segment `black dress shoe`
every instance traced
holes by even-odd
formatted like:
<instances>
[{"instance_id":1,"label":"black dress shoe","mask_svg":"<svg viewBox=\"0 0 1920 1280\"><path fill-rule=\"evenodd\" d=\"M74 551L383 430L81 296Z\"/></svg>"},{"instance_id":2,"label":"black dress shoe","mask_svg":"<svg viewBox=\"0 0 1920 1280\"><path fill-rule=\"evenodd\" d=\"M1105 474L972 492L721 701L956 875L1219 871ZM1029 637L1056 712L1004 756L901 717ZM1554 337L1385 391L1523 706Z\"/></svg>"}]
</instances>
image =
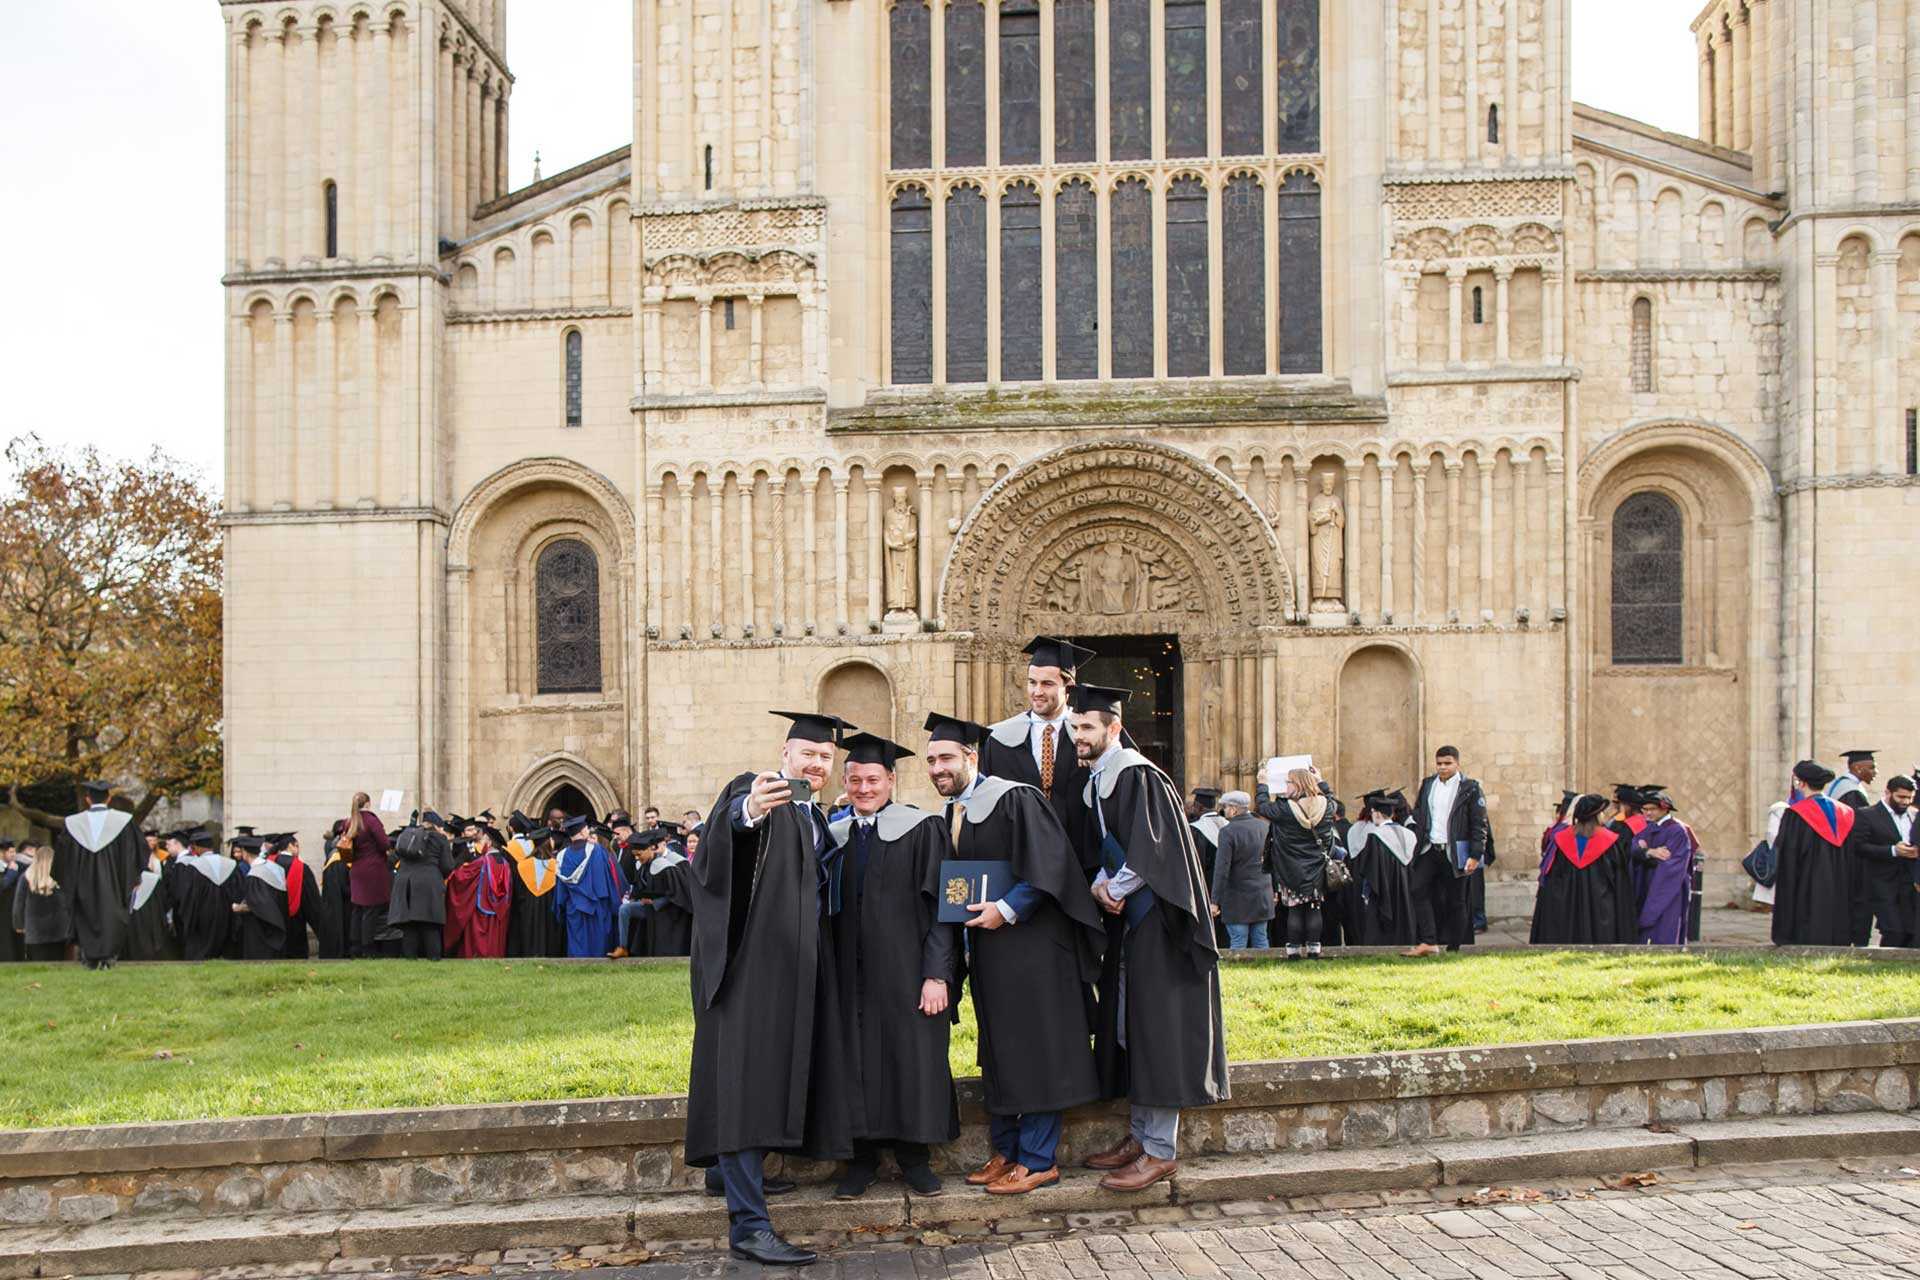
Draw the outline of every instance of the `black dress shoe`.
<instances>
[{"instance_id":1,"label":"black dress shoe","mask_svg":"<svg viewBox=\"0 0 1920 1280\"><path fill-rule=\"evenodd\" d=\"M835 1189L834 1196L836 1200L853 1200L862 1197L871 1186L877 1177L877 1171L874 1166L855 1163L849 1165L844 1175Z\"/></svg>"},{"instance_id":2,"label":"black dress shoe","mask_svg":"<svg viewBox=\"0 0 1920 1280\"><path fill-rule=\"evenodd\" d=\"M902 1169L902 1176L911 1191L922 1196L930 1197L941 1195L943 1191L942 1181L932 1170L929 1165L923 1164Z\"/></svg>"},{"instance_id":3,"label":"black dress shoe","mask_svg":"<svg viewBox=\"0 0 1920 1280\"><path fill-rule=\"evenodd\" d=\"M762 1230L753 1233L745 1239L731 1244L730 1251L735 1257L769 1266L803 1266L813 1264L817 1259L817 1254L792 1245L770 1230Z\"/></svg>"},{"instance_id":4,"label":"black dress shoe","mask_svg":"<svg viewBox=\"0 0 1920 1280\"><path fill-rule=\"evenodd\" d=\"M797 1190L797 1183L792 1180L778 1176L764 1176L763 1181L763 1194L770 1197L786 1195ZM708 1169L705 1180L705 1193L710 1197L721 1197L725 1195L724 1182L715 1169Z\"/></svg>"}]
</instances>

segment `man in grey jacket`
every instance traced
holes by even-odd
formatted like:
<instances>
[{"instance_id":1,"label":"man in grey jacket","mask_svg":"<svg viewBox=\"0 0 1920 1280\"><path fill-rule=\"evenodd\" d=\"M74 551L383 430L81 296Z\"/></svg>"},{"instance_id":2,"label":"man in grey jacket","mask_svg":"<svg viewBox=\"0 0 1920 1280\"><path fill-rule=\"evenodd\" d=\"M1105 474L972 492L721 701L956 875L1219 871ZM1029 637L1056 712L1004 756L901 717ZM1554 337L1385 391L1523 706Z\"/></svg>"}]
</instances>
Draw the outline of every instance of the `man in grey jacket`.
<instances>
[{"instance_id":1,"label":"man in grey jacket","mask_svg":"<svg viewBox=\"0 0 1920 1280\"><path fill-rule=\"evenodd\" d=\"M1215 914L1226 928L1231 949L1268 948L1268 923L1274 915L1275 897L1271 875L1264 861L1269 823L1252 813L1252 800L1245 792L1233 791L1221 796L1220 811L1228 820L1218 833L1218 849L1211 888Z\"/></svg>"}]
</instances>

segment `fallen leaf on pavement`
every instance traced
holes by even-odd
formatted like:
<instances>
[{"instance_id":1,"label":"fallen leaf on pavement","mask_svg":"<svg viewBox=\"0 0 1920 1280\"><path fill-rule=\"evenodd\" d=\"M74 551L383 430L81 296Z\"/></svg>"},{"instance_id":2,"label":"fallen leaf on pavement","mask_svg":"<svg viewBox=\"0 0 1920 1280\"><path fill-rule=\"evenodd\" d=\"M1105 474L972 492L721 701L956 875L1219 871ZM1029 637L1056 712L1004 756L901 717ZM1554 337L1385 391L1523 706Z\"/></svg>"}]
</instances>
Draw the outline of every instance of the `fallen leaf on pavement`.
<instances>
[{"instance_id":1,"label":"fallen leaf on pavement","mask_svg":"<svg viewBox=\"0 0 1920 1280\"><path fill-rule=\"evenodd\" d=\"M1483 1188L1477 1192L1459 1197L1457 1203L1463 1206L1481 1206L1500 1203L1532 1203L1547 1199L1545 1193L1533 1188Z\"/></svg>"},{"instance_id":2,"label":"fallen leaf on pavement","mask_svg":"<svg viewBox=\"0 0 1920 1280\"><path fill-rule=\"evenodd\" d=\"M1736 1225L1736 1229L1744 1231L1753 1230L1757 1229L1757 1223L1751 1222L1741 1222Z\"/></svg>"},{"instance_id":3,"label":"fallen leaf on pavement","mask_svg":"<svg viewBox=\"0 0 1920 1280\"><path fill-rule=\"evenodd\" d=\"M1620 1190L1642 1188L1654 1185L1662 1181L1656 1172L1628 1172L1614 1179L1604 1179L1601 1184L1608 1188Z\"/></svg>"}]
</instances>

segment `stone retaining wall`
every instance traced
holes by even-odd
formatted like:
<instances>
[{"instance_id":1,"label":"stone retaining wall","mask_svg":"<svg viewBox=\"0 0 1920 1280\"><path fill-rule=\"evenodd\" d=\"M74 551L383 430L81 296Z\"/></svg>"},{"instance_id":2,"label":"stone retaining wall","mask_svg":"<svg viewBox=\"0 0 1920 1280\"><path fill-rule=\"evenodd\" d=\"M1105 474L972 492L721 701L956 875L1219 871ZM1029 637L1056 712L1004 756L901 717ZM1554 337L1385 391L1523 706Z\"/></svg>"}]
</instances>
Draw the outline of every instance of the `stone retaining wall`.
<instances>
[{"instance_id":1,"label":"stone retaining wall","mask_svg":"<svg viewBox=\"0 0 1920 1280\"><path fill-rule=\"evenodd\" d=\"M577 1195L630 1195L684 1188L701 1177L681 1163L685 1096L669 1096L0 1132L0 1226L79 1224L156 1215L184 1218L513 1202ZM1186 1155L1305 1152L1782 1115L1911 1110L1920 1096L1920 1018L1913 1019L1235 1064L1232 1101L1186 1114L1181 1143ZM1116 1139L1125 1127L1120 1107L1078 1109L1067 1118L1061 1159L1070 1163ZM979 1084L961 1082L963 1136L944 1153L953 1168L985 1160L987 1144ZM790 1161L798 1177L825 1178L830 1167Z\"/></svg>"}]
</instances>

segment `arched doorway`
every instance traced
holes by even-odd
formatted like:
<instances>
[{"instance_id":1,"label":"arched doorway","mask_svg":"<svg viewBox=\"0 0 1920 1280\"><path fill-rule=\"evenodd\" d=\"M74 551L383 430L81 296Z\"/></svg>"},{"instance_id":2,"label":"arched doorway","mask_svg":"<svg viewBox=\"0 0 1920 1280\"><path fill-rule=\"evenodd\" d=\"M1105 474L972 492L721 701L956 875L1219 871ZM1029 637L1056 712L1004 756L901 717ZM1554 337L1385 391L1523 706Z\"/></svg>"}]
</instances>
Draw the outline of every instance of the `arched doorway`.
<instances>
[{"instance_id":1,"label":"arched doorway","mask_svg":"<svg viewBox=\"0 0 1920 1280\"><path fill-rule=\"evenodd\" d=\"M1330 781L1352 814L1355 800L1371 788L1411 788L1420 778L1421 678L1411 656L1397 647L1375 644L1355 649L1342 667L1338 682L1336 759Z\"/></svg>"},{"instance_id":2,"label":"arched doorway","mask_svg":"<svg viewBox=\"0 0 1920 1280\"><path fill-rule=\"evenodd\" d=\"M948 630L970 634L956 660L955 702L965 716L988 724L1022 707L1023 645L1034 633L1081 637L1096 651L1132 661L1144 654L1172 655L1175 666L1152 677L1173 680L1178 695L1156 700L1156 709L1174 708L1173 720L1162 728L1179 747L1160 761L1185 785L1251 786L1258 760L1278 749L1277 654L1262 633L1287 621L1292 605L1291 574L1267 520L1234 479L1190 454L1157 443L1130 441L1076 444L1043 455L1008 474L983 495L954 539L941 579L941 615Z\"/></svg>"},{"instance_id":3,"label":"arched doorway","mask_svg":"<svg viewBox=\"0 0 1920 1280\"><path fill-rule=\"evenodd\" d=\"M552 791L539 807L538 817L542 818L557 809L570 817L576 816L601 817L593 808L585 793L569 783L563 783Z\"/></svg>"}]
</instances>

